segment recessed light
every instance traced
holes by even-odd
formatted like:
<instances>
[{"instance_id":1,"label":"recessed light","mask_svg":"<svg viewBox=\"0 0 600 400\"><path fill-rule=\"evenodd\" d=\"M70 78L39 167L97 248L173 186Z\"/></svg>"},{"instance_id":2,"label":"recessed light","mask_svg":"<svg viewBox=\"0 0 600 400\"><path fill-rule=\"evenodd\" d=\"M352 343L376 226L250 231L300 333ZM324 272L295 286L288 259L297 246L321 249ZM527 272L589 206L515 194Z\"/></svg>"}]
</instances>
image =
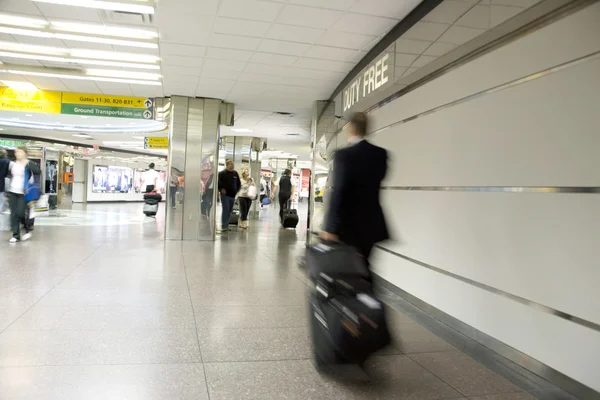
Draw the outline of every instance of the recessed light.
<instances>
[{"instance_id":1,"label":"recessed light","mask_svg":"<svg viewBox=\"0 0 600 400\"><path fill-rule=\"evenodd\" d=\"M93 69L86 69L87 75L100 76L104 77L125 78L131 79L152 80L158 80L162 78L162 75L158 74L149 73L134 71L113 70Z\"/></svg>"},{"instance_id":2,"label":"recessed light","mask_svg":"<svg viewBox=\"0 0 600 400\"><path fill-rule=\"evenodd\" d=\"M131 68L146 69L159 70L160 66L153 64L143 64L114 61L95 60L63 57L51 56L36 54L29 54L0 51L0 56L3 57L18 59L24 59L64 63L89 65L114 67Z\"/></svg>"},{"instance_id":3,"label":"recessed light","mask_svg":"<svg viewBox=\"0 0 600 400\"><path fill-rule=\"evenodd\" d=\"M42 29L48 26L49 22L43 19L22 17L14 15L8 14L0 14L0 20L3 24L17 26Z\"/></svg>"},{"instance_id":4,"label":"recessed light","mask_svg":"<svg viewBox=\"0 0 600 400\"><path fill-rule=\"evenodd\" d=\"M90 117L87 116L81 116L82 119L86 119Z\"/></svg>"},{"instance_id":5,"label":"recessed light","mask_svg":"<svg viewBox=\"0 0 600 400\"><path fill-rule=\"evenodd\" d=\"M159 45L155 42L143 41L136 41L103 37L89 36L65 33L60 33L45 31L41 31L29 29L0 26L0 33L24 36L36 37L84 42L93 43L118 45L130 47L150 48L157 49Z\"/></svg>"},{"instance_id":6,"label":"recessed light","mask_svg":"<svg viewBox=\"0 0 600 400\"><path fill-rule=\"evenodd\" d=\"M71 136L75 137L84 138L91 138L91 136L86 134L74 134Z\"/></svg>"},{"instance_id":7,"label":"recessed light","mask_svg":"<svg viewBox=\"0 0 600 400\"><path fill-rule=\"evenodd\" d=\"M154 30L139 29L114 26L99 25L57 21L51 22L51 27L60 30L69 32L110 36L121 37L135 39L149 40L158 38L158 32Z\"/></svg>"},{"instance_id":8,"label":"recessed light","mask_svg":"<svg viewBox=\"0 0 600 400\"><path fill-rule=\"evenodd\" d=\"M25 114L26 117L33 117L33 115L31 114Z\"/></svg>"},{"instance_id":9,"label":"recessed light","mask_svg":"<svg viewBox=\"0 0 600 400\"><path fill-rule=\"evenodd\" d=\"M254 131L246 128L232 128L231 130L235 132L244 133L250 133Z\"/></svg>"},{"instance_id":10,"label":"recessed light","mask_svg":"<svg viewBox=\"0 0 600 400\"><path fill-rule=\"evenodd\" d=\"M1 82L5 85L11 88L19 90L28 90L37 91L38 89L36 86L29 82L15 81L6 80L2 80Z\"/></svg>"},{"instance_id":11,"label":"recessed light","mask_svg":"<svg viewBox=\"0 0 600 400\"><path fill-rule=\"evenodd\" d=\"M35 72L24 70L4 70L0 69L0 72L7 72L12 74L37 76L58 78L62 79L85 80L111 82L157 86L162 86L162 83L159 81L148 81L132 79L111 78L107 77L85 76L54 73L49 73Z\"/></svg>"},{"instance_id":12,"label":"recessed light","mask_svg":"<svg viewBox=\"0 0 600 400\"><path fill-rule=\"evenodd\" d=\"M37 2L73 6L107 10L133 13L154 14L154 8L152 5L136 4L109 1L93 0L32 0Z\"/></svg>"}]
</instances>

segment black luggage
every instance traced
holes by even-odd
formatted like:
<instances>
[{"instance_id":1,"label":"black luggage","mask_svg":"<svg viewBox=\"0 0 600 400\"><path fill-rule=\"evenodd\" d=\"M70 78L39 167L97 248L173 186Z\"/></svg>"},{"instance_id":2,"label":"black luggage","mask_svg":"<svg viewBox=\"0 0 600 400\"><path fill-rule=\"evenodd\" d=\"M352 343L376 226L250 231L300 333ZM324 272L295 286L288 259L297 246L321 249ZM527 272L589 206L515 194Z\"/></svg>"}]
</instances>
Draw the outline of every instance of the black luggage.
<instances>
[{"instance_id":1,"label":"black luggage","mask_svg":"<svg viewBox=\"0 0 600 400\"><path fill-rule=\"evenodd\" d=\"M308 274L313 282L317 282L322 273L335 279L348 278L352 279L357 278L369 279L370 275L367 264L362 256L358 254L354 248L343 243L331 242L324 243L322 242L307 249L306 254L306 265Z\"/></svg>"},{"instance_id":2,"label":"black luggage","mask_svg":"<svg viewBox=\"0 0 600 400\"><path fill-rule=\"evenodd\" d=\"M239 203L237 199L236 199L234 203L234 205L231 214L230 213L229 225L238 225L239 220L240 216Z\"/></svg>"},{"instance_id":3,"label":"black luggage","mask_svg":"<svg viewBox=\"0 0 600 400\"><path fill-rule=\"evenodd\" d=\"M385 317L385 306L372 293L372 285L368 279L370 275L365 261L352 247L339 243L321 243L307 250L306 259L307 270L316 287L310 297L310 316L314 359L317 366L345 363L350 363L362 365L369 356L390 344L391 340Z\"/></svg>"},{"instance_id":4,"label":"black luggage","mask_svg":"<svg viewBox=\"0 0 600 400\"><path fill-rule=\"evenodd\" d=\"M363 365L369 356L389 345L391 340L386 321L384 304L378 300L370 293L362 292L349 281L337 281L324 285L320 283L310 296L310 319L314 361L317 367L335 364L354 364ZM364 285L364 280L358 285Z\"/></svg>"},{"instance_id":5,"label":"black luggage","mask_svg":"<svg viewBox=\"0 0 600 400\"><path fill-rule=\"evenodd\" d=\"M143 213L147 216L151 216L151 217L156 215L158 211L158 205L162 199L161 195L155 192L150 192L143 195L144 202Z\"/></svg>"},{"instance_id":6,"label":"black luggage","mask_svg":"<svg viewBox=\"0 0 600 400\"><path fill-rule=\"evenodd\" d=\"M298 218L297 210L291 208L292 202L291 204L291 200L288 204L287 208L283 210L282 226L285 228L296 228L299 221L299 216Z\"/></svg>"}]
</instances>

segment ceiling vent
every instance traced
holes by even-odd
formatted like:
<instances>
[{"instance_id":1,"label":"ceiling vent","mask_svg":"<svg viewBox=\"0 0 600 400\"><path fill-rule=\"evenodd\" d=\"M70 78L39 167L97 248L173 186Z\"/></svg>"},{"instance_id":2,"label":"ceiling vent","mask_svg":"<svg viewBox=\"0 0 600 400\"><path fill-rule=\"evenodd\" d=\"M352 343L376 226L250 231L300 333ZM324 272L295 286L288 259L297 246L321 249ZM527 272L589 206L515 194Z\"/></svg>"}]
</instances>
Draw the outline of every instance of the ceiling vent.
<instances>
[{"instance_id":1,"label":"ceiling vent","mask_svg":"<svg viewBox=\"0 0 600 400\"><path fill-rule=\"evenodd\" d=\"M154 16L151 14L147 14L131 12L117 11L102 11L103 17L104 22L107 22L117 24L144 25L152 25L154 22Z\"/></svg>"},{"instance_id":2,"label":"ceiling vent","mask_svg":"<svg viewBox=\"0 0 600 400\"><path fill-rule=\"evenodd\" d=\"M298 133L287 133L286 136L300 136L300 134Z\"/></svg>"},{"instance_id":3,"label":"ceiling vent","mask_svg":"<svg viewBox=\"0 0 600 400\"><path fill-rule=\"evenodd\" d=\"M295 115L294 113L288 112L274 112L275 115L286 116L290 117L294 117Z\"/></svg>"}]
</instances>

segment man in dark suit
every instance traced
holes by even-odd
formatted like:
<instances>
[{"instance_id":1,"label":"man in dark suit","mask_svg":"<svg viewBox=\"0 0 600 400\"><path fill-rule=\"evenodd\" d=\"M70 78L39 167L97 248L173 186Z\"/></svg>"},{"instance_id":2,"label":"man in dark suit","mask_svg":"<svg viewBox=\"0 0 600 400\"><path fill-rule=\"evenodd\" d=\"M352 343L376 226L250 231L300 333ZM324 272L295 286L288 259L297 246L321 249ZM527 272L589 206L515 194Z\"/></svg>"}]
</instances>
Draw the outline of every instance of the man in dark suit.
<instances>
[{"instance_id":1,"label":"man in dark suit","mask_svg":"<svg viewBox=\"0 0 600 400\"><path fill-rule=\"evenodd\" d=\"M333 168L333 192L331 196L323 230L320 235L323 240L334 241L340 241L355 247L362 256L368 261L374 244L389 238L387 226L379 198L380 187L387 171L387 154L386 150L371 144L365 140L367 129L367 116L363 113L355 113L348 124L349 146L339 150L335 154Z\"/></svg>"}]
</instances>

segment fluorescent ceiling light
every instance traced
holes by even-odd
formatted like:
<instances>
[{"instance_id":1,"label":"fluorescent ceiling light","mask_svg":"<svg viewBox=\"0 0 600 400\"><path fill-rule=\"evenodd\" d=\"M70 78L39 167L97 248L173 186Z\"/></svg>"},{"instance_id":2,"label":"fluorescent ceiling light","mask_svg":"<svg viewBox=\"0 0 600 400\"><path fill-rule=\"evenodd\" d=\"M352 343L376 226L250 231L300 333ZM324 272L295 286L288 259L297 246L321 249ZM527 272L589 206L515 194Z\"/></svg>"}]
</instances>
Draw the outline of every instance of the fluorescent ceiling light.
<instances>
[{"instance_id":1,"label":"fluorescent ceiling light","mask_svg":"<svg viewBox=\"0 0 600 400\"><path fill-rule=\"evenodd\" d=\"M2 80L2 83L10 88L21 90L35 91L39 90L36 86L29 82L16 81Z\"/></svg>"},{"instance_id":2,"label":"fluorescent ceiling light","mask_svg":"<svg viewBox=\"0 0 600 400\"><path fill-rule=\"evenodd\" d=\"M23 27L32 28L42 29L48 26L49 22L43 19L35 18L28 18L14 15L10 14L0 14L0 23L7 25L19 26Z\"/></svg>"},{"instance_id":3,"label":"fluorescent ceiling light","mask_svg":"<svg viewBox=\"0 0 600 400\"><path fill-rule=\"evenodd\" d=\"M137 39L150 40L158 38L158 32L144 29L128 28L113 26L86 24L69 22L53 21L51 23L51 27L57 30L79 33L98 35L122 37L126 38Z\"/></svg>"},{"instance_id":4,"label":"fluorescent ceiling light","mask_svg":"<svg viewBox=\"0 0 600 400\"><path fill-rule=\"evenodd\" d=\"M15 28L0 26L0 33L5 33L15 35L46 38L94 43L117 45L131 47L149 48L158 49L158 43L148 42L134 41L119 39L108 38L89 36L70 34L56 33L44 31L38 31L29 29Z\"/></svg>"},{"instance_id":5,"label":"fluorescent ceiling light","mask_svg":"<svg viewBox=\"0 0 600 400\"><path fill-rule=\"evenodd\" d=\"M147 80L160 80L163 76L159 74L141 72L135 71L111 70L93 69L86 69L86 73L89 75L98 76L108 77L123 78L138 79Z\"/></svg>"},{"instance_id":6,"label":"fluorescent ceiling light","mask_svg":"<svg viewBox=\"0 0 600 400\"><path fill-rule=\"evenodd\" d=\"M149 64L142 64L128 63L113 61L94 60L86 59L69 58L49 56L33 54L26 54L10 52L4 52L0 51L0 57L3 57L19 59L25 59L45 61L61 63L70 63L86 65L90 65L110 67L116 67L138 69L143 69L160 70L160 66Z\"/></svg>"},{"instance_id":7,"label":"fluorescent ceiling light","mask_svg":"<svg viewBox=\"0 0 600 400\"><path fill-rule=\"evenodd\" d=\"M86 134L74 134L71 136L75 137L82 138L91 138L91 136Z\"/></svg>"},{"instance_id":8,"label":"fluorescent ceiling light","mask_svg":"<svg viewBox=\"0 0 600 400\"><path fill-rule=\"evenodd\" d=\"M160 58L154 55L133 53L117 52L104 51L81 49L71 49L70 52L71 56L75 57L108 60L114 60L132 62L153 63L158 62Z\"/></svg>"},{"instance_id":9,"label":"fluorescent ceiling light","mask_svg":"<svg viewBox=\"0 0 600 400\"><path fill-rule=\"evenodd\" d=\"M73 6L98 9L133 13L154 14L154 7L146 4L134 4L130 2L118 2L94 0L32 0L37 2Z\"/></svg>"},{"instance_id":10,"label":"fluorescent ceiling light","mask_svg":"<svg viewBox=\"0 0 600 400\"><path fill-rule=\"evenodd\" d=\"M52 73L48 73L36 72L20 70L0 70L0 72L7 72L12 74L23 75L36 76L57 78L62 79L85 80L99 81L120 83L135 84L157 86L162 86L162 83L159 81L149 81L130 79L111 78L105 77L87 76L75 75Z\"/></svg>"},{"instance_id":11,"label":"fluorescent ceiling light","mask_svg":"<svg viewBox=\"0 0 600 400\"><path fill-rule=\"evenodd\" d=\"M245 133L249 133L253 132L252 130L245 128L232 128L231 130L235 132Z\"/></svg>"},{"instance_id":12,"label":"fluorescent ceiling light","mask_svg":"<svg viewBox=\"0 0 600 400\"><path fill-rule=\"evenodd\" d=\"M76 127L70 126L52 126L48 124L42 123L9 120L0 118L0 125L3 126L53 131L58 131L82 133L82 132L95 133L115 134L130 133L134 133L139 132L140 128L139 127L125 128L120 126L112 128L102 128L84 127L80 126ZM153 126L144 127L144 130L150 132L159 132L165 129L166 124L158 121L153 121Z\"/></svg>"}]
</instances>

